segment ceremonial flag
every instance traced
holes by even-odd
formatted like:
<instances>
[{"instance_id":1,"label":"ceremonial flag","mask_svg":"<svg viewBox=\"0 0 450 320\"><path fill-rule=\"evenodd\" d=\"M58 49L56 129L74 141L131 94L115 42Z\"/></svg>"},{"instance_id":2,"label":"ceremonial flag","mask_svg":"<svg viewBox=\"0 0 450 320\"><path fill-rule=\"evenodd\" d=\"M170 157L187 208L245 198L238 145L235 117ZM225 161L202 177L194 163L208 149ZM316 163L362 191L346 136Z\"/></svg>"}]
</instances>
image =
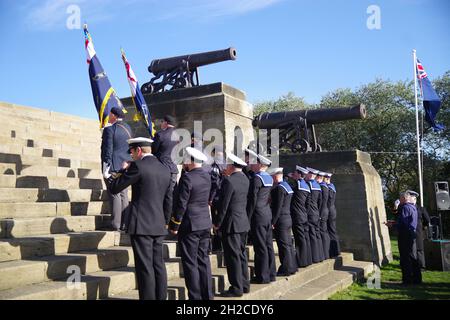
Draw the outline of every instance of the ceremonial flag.
<instances>
[{"instance_id":1,"label":"ceremonial flag","mask_svg":"<svg viewBox=\"0 0 450 320\"><path fill-rule=\"evenodd\" d=\"M444 126L435 122L436 116L440 109L441 103L440 99L433 87L425 71L421 63L417 58L416 68L417 68L416 72L417 76L420 86L423 105L425 112L425 119L430 126L436 131L444 130Z\"/></svg>"},{"instance_id":2,"label":"ceremonial flag","mask_svg":"<svg viewBox=\"0 0 450 320\"><path fill-rule=\"evenodd\" d=\"M148 131L151 138L153 138L155 131L154 127L147 105L140 88L137 78L134 73L130 65L125 56L125 52L121 48L122 59L124 63L126 70L127 76L131 91L132 99L136 109L136 114L134 118L134 121L144 120L143 121Z\"/></svg>"},{"instance_id":3,"label":"ceremonial flag","mask_svg":"<svg viewBox=\"0 0 450 320\"><path fill-rule=\"evenodd\" d=\"M100 123L100 128L103 128L108 123L110 110L114 107L118 107L122 109L124 113L127 113L111 84L96 54L92 40L87 28L87 24L84 25L85 43L85 47L87 55L87 62L89 66L89 74L94 102L96 107Z\"/></svg>"}]
</instances>

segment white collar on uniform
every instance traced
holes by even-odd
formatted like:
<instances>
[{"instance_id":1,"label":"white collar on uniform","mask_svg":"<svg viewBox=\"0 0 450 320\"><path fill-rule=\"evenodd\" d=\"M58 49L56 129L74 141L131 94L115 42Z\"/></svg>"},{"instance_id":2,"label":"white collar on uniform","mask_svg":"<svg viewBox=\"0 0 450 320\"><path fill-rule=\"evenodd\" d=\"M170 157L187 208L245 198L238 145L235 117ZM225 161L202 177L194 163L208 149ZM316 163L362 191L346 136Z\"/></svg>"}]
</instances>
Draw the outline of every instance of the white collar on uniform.
<instances>
[{"instance_id":1,"label":"white collar on uniform","mask_svg":"<svg viewBox=\"0 0 450 320\"><path fill-rule=\"evenodd\" d=\"M154 155L150 153L146 153L145 155L144 153L141 159L141 160L145 158L145 157L152 156Z\"/></svg>"}]
</instances>

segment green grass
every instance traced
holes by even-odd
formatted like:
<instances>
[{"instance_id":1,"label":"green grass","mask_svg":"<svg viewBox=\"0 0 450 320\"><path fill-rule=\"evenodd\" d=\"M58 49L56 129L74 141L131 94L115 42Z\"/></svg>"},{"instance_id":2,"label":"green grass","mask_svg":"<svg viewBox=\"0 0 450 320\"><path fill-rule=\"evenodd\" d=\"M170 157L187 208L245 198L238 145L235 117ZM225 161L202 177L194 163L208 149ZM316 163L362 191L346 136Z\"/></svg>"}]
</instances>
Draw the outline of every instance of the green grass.
<instances>
[{"instance_id":1,"label":"green grass","mask_svg":"<svg viewBox=\"0 0 450 320\"><path fill-rule=\"evenodd\" d=\"M393 262L381 268L381 289L369 289L366 284L366 280L354 284L348 288L337 293L330 297L330 300L419 300L440 299L450 300L450 272L434 271L422 271L423 283L419 285L405 287L401 285L401 271L399 261L399 256L397 240L391 237L391 243L394 261Z\"/></svg>"}]
</instances>

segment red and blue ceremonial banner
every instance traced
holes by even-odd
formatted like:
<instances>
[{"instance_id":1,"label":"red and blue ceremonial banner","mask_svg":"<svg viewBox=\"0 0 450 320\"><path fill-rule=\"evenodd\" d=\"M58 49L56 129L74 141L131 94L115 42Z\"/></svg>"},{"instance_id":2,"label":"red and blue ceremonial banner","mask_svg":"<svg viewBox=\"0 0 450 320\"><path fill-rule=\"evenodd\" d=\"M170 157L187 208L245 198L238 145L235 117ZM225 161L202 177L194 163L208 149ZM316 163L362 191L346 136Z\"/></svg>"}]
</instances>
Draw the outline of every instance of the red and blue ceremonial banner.
<instances>
[{"instance_id":1,"label":"red and blue ceremonial banner","mask_svg":"<svg viewBox=\"0 0 450 320\"><path fill-rule=\"evenodd\" d=\"M135 121L143 120L144 124L148 131L151 138L153 138L155 131L153 123L147 105L140 88L137 78L134 73L125 55L125 53L121 48L122 59L124 63L127 75L127 76L131 91L132 99L136 109L136 114L134 118Z\"/></svg>"},{"instance_id":2,"label":"red and blue ceremonial banner","mask_svg":"<svg viewBox=\"0 0 450 320\"><path fill-rule=\"evenodd\" d=\"M85 47L87 55L87 62L89 66L89 74L92 92L100 123L100 128L105 127L108 123L110 110L114 107L118 107L122 109L124 113L127 113L111 84L96 54L92 40L87 28L87 24L84 25L85 43Z\"/></svg>"},{"instance_id":3,"label":"red and blue ceremonial banner","mask_svg":"<svg viewBox=\"0 0 450 320\"><path fill-rule=\"evenodd\" d=\"M430 126L436 131L444 130L444 126L435 122L436 116L440 109L441 105L441 101L439 97L433 87L425 71L421 62L417 59L416 67L417 67L416 73L419 81L425 115L425 119Z\"/></svg>"}]
</instances>

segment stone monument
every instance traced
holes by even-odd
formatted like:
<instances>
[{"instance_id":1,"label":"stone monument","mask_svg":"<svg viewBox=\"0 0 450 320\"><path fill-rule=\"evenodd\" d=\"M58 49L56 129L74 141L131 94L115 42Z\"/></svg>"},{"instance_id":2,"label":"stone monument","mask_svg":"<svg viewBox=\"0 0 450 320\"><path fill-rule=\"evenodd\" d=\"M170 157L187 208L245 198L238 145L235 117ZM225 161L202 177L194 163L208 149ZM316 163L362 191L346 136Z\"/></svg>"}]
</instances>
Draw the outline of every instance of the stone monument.
<instances>
[{"instance_id":1,"label":"stone monument","mask_svg":"<svg viewBox=\"0 0 450 320\"><path fill-rule=\"evenodd\" d=\"M159 121L166 115L171 115L177 118L177 128L184 128L193 133L195 121L201 121L201 126L200 130L202 134L209 129L217 129L222 132L224 139L224 145L226 150L231 151L241 150L253 140L253 129L252 125L253 113L251 104L246 101L245 93L241 91L223 83L216 83L212 84L199 86L149 94L144 94L152 119L156 126L159 127ZM142 121L136 122L132 120L136 112L132 99L130 97L121 100L128 112L125 120L130 124L136 135L143 136L148 136L148 133ZM237 145L236 141L243 141Z\"/></svg>"},{"instance_id":2,"label":"stone monument","mask_svg":"<svg viewBox=\"0 0 450 320\"><path fill-rule=\"evenodd\" d=\"M379 266L392 261L392 254L388 229L384 222L387 222L380 176L372 165L370 155L359 150L349 151L327 152L281 155L280 163L289 170L294 170L296 164L316 168L325 171L334 173L332 180L337 189L336 199L337 217L337 228L340 239L341 250L353 253L356 259L368 261L372 261Z\"/></svg>"}]
</instances>

